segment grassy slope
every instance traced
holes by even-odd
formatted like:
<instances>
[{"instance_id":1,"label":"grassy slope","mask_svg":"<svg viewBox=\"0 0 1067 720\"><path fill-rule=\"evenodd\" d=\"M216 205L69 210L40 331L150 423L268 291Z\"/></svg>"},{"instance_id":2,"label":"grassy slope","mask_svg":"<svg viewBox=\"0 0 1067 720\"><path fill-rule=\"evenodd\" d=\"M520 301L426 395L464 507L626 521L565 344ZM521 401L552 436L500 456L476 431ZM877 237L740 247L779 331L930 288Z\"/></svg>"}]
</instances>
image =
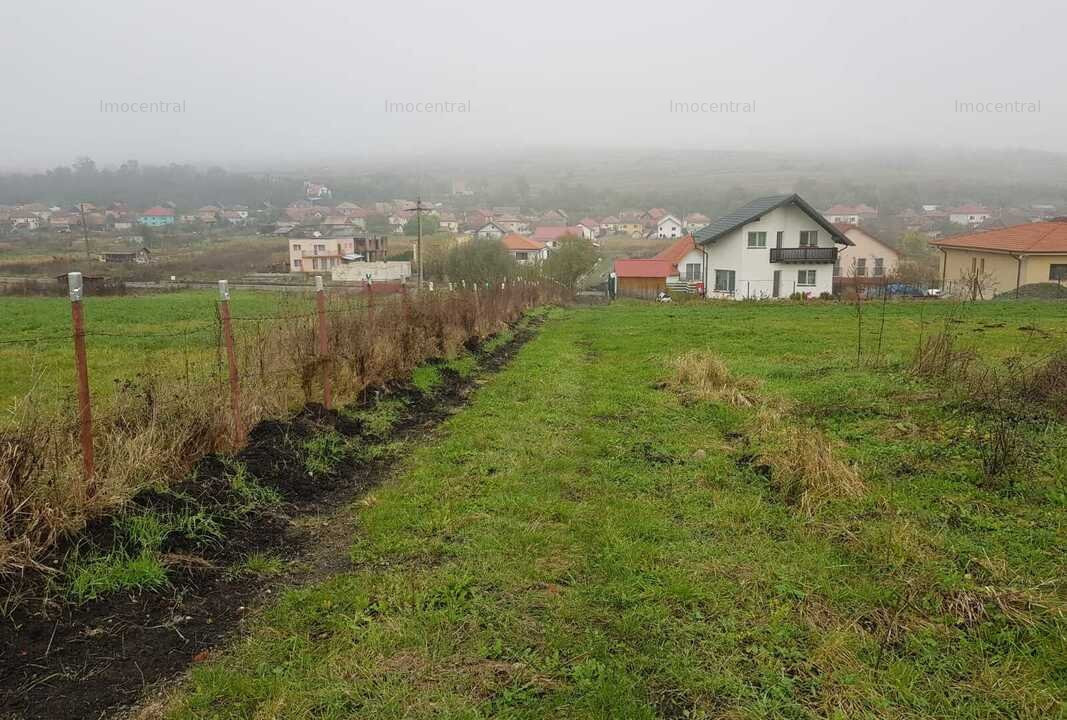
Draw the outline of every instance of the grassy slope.
<instances>
[{"instance_id":1,"label":"grassy slope","mask_svg":"<svg viewBox=\"0 0 1067 720\"><path fill-rule=\"evenodd\" d=\"M1032 588L1064 576L1065 491L1064 427L1053 425L1015 494L979 490L974 422L893 371L854 368L853 319L847 306L659 305L619 304L607 309L560 311L508 369L482 388L470 408L449 421L441 438L416 450L402 475L365 499L352 550L355 570L320 585L285 593L225 659L201 665L170 707L172 717L268 718L681 717L1047 717L1061 714L1067 671L1063 621L1034 607L1011 617L989 602L986 618L969 624L945 599L991 587ZM719 349L735 373L763 378L765 389L802 405L801 418L849 444L843 454L858 462L871 489L861 501L827 506L810 520L780 502L759 476L736 463L730 433L741 429L744 411L706 405L685 407L655 384L666 375L665 361L685 348ZM1047 305L985 305L968 309L960 332L981 339L990 353L1047 350L1057 338L1026 341L1018 326L1035 322L1064 336L1064 309ZM886 345L900 358L913 344L920 305L892 306Z\"/></svg>"},{"instance_id":2,"label":"grassy slope","mask_svg":"<svg viewBox=\"0 0 1067 720\"><path fill-rule=\"evenodd\" d=\"M216 320L216 291L200 291L153 295L87 298L84 303L87 332L148 336L135 338L100 336L86 338L91 386L94 392L107 392L114 382L126 379L149 368L158 369L160 363L167 363L184 373L186 356L194 363L214 365L217 339ZM66 298L38 298L0 297L0 341L46 336L53 339L33 344L0 344L0 407L7 407L19 395L28 392L35 383L47 389L51 396L67 396L75 393L70 305ZM280 313L279 302L298 302L293 298L279 298L278 294L257 292L234 292L230 307L234 316L268 315ZM203 330L193 335L181 335L194 330Z\"/></svg>"}]
</instances>

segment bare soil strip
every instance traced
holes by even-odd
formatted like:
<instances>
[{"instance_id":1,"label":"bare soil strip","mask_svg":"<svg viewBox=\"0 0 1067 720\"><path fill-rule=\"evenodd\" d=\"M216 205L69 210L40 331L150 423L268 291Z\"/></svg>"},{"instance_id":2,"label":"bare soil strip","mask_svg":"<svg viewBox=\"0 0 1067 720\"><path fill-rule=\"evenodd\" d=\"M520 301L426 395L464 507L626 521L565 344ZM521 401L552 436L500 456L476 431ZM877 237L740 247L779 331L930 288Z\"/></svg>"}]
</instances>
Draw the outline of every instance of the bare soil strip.
<instances>
[{"instance_id":1,"label":"bare soil strip","mask_svg":"<svg viewBox=\"0 0 1067 720\"><path fill-rule=\"evenodd\" d=\"M171 584L162 592L120 593L77 606L47 598L45 577L24 578L0 590L18 603L0 623L0 718L47 718L51 720L101 718L136 703L146 691L206 657L240 628L243 620L280 588L310 582L346 570L354 516L351 501L392 473L397 459L370 455L372 459L347 461L338 472L308 476L300 443L330 429L369 447L421 438L462 405L485 373L498 371L536 331L536 321L516 326L513 339L489 352L473 348L479 370L466 378L441 365L442 384L426 395L410 385L378 389L364 405L371 410L380 398L402 399L404 410L386 437L378 436L347 415L310 405L289 421L263 421L252 432L247 446L238 456L258 483L282 494L282 506L256 511L227 526L224 541L206 548L184 546L180 539L163 547ZM200 463L191 478L167 492L145 491L133 500L134 506L161 513L182 507L217 509L235 503L224 460L211 456ZM275 577L231 572L233 567L252 552L272 552L287 560L284 571ZM105 550L120 541L114 518L87 528L77 541L81 546ZM57 550L56 561L75 546Z\"/></svg>"}]
</instances>

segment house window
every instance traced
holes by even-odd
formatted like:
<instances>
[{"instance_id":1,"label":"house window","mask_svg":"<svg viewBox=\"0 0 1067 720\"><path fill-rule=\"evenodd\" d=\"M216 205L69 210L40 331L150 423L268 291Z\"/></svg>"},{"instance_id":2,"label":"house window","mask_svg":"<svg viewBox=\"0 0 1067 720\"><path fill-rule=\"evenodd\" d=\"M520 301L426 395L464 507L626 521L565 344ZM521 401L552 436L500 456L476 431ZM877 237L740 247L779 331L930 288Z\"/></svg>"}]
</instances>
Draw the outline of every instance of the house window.
<instances>
[{"instance_id":1,"label":"house window","mask_svg":"<svg viewBox=\"0 0 1067 720\"><path fill-rule=\"evenodd\" d=\"M301 245L299 244L294 244L293 246L293 250L296 251L300 251L301 249Z\"/></svg>"},{"instance_id":2,"label":"house window","mask_svg":"<svg viewBox=\"0 0 1067 720\"><path fill-rule=\"evenodd\" d=\"M814 286L816 283L816 270L799 270L797 278L797 286Z\"/></svg>"},{"instance_id":3,"label":"house window","mask_svg":"<svg viewBox=\"0 0 1067 720\"><path fill-rule=\"evenodd\" d=\"M528 258L528 252L518 252L514 255L518 261L526 261Z\"/></svg>"},{"instance_id":4,"label":"house window","mask_svg":"<svg viewBox=\"0 0 1067 720\"><path fill-rule=\"evenodd\" d=\"M701 278L701 263L687 263L685 267L685 281L690 282L699 281Z\"/></svg>"},{"instance_id":5,"label":"house window","mask_svg":"<svg viewBox=\"0 0 1067 720\"><path fill-rule=\"evenodd\" d=\"M749 232L747 236L747 248L766 248L767 233L763 231L757 232Z\"/></svg>"},{"instance_id":6,"label":"house window","mask_svg":"<svg viewBox=\"0 0 1067 720\"><path fill-rule=\"evenodd\" d=\"M874 260L873 277L882 277L885 275L884 264L884 258L876 257Z\"/></svg>"},{"instance_id":7,"label":"house window","mask_svg":"<svg viewBox=\"0 0 1067 720\"><path fill-rule=\"evenodd\" d=\"M1059 282L1067 281L1067 264L1050 264L1049 269L1049 280Z\"/></svg>"},{"instance_id":8,"label":"house window","mask_svg":"<svg viewBox=\"0 0 1067 720\"><path fill-rule=\"evenodd\" d=\"M858 277L863 277L867 275L866 258L857 258L855 268L855 275Z\"/></svg>"},{"instance_id":9,"label":"house window","mask_svg":"<svg viewBox=\"0 0 1067 720\"><path fill-rule=\"evenodd\" d=\"M301 269L302 267L302 262L300 259L297 259L293 260L293 265L294 269Z\"/></svg>"},{"instance_id":10,"label":"house window","mask_svg":"<svg viewBox=\"0 0 1067 720\"><path fill-rule=\"evenodd\" d=\"M818 231L809 230L800 232L800 239L799 243L800 247L817 247Z\"/></svg>"},{"instance_id":11,"label":"house window","mask_svg":"<svg viewBox=\"0 0 1067 720\"><path fill-rule=\"evenodd\" d=\"M735 291L735 287L736 271L730 270L715 270L715 286L714 290L717 292L732 293Z\"/></svg>"}]
</instances>

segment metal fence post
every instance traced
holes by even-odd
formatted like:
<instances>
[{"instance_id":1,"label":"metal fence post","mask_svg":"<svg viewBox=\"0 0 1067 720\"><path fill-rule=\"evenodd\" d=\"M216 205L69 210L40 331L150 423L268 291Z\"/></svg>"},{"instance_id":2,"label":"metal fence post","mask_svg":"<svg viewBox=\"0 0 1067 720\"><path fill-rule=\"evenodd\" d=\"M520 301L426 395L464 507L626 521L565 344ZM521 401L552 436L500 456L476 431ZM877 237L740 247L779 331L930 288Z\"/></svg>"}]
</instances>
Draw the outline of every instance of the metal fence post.
<instances>
[{"instance_id":1,"label":"metal fence post","mask_svg":"<svg viewBox=\"0 0 1067 720\"><path fill-rule=\"evenodd\" d=\"M227 355L231 396L231 404L233 419L234 445L239 446L244 442L245 432L241 415L240 391L238 369L234 343L229 305L229 292L227 279L218 281L220 315Z\"/></svg>"},{"instance_id":2,"label":"metal fence post","mask_svg":"<svg viewBox=\"0 0 1067 720\"><path fill-rule=\"evenodd\" d=\"M322 276L315 276L317 313L318 319L318 351L319 359L322 369L323 397L323 405L328 411L331 407L332 397L332 380L329 365L328 350L328 331L325 302L325 293Z\"/></svg>"},{"instance_id":3,"label":"metal fence post","mask_svg":"<svg viewBox=\"0 0 1067 720\"><path fill-rule=\"evenodd\" d=\"M86 486L89 491L89 497L93 496L92 487L94 472L94 453L92 433L92 419L85 339L84 316L82 303L83 291L83 277L81 272L69 272L68 277L68 286L72 317L74 349L78 388L78 404L79 432Z\"/></svg>"}]
</instances>

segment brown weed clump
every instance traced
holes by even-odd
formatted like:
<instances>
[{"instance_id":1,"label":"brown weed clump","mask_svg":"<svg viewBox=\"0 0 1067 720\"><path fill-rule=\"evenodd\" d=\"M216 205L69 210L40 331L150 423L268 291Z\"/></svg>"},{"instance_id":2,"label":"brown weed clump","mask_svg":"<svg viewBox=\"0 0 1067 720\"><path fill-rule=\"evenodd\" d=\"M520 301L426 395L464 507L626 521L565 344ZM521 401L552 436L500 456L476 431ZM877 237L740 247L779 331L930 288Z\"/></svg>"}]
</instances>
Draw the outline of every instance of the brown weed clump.
<instances>
[{"instance_id":1,"label":"brown weed clump","mask_svg":"<svg viewBox=\"0 0 1067 720\"><path fill-rule=\"evenodd\" d=\"M688 401L704 401L722 403L738 407L752 407L757 399L758 385L754 380L734 377L721 358L712 352L694 350L684 353L672 362L674 373L668 383L680 397Z\"/></svg>"},{"instance_id":2,"label":"brown weed clump","mask_svg":"<svg viewBox=\"0 0 1067 720\"><path fill-rule=\"evenodd\" d=\"M834 444L817 428L799 424L780 401L759 395L759 384L755 380L734 377L720 357L708 351L690 351L675 359L672 364L674 372L667 383L684 401L710 401L742 408L754 408L755 412L747 419L750 437L758 438L752 460L768 474L770 481L784 501L809 515L829 500L859 497L864 491L864 485L855 467L836 456Z\"/></svg>"},{"instance_id":3,"label":"brown weed clump","mask_svg":"<svg viewBox=\"0 0 1067 720\"><path fill-rule=\"evenodd\" d=\"M770 482L785 502L796 507L805 515L811 515L827 501L858 498L863 494L865 487L855 467L837 457L835 444L818 428L802 426L772 410L759 413L757 421L762 432L766 433L765 440L757 455L758 461L771 469Z\"/></svg>"}]
</instances>

